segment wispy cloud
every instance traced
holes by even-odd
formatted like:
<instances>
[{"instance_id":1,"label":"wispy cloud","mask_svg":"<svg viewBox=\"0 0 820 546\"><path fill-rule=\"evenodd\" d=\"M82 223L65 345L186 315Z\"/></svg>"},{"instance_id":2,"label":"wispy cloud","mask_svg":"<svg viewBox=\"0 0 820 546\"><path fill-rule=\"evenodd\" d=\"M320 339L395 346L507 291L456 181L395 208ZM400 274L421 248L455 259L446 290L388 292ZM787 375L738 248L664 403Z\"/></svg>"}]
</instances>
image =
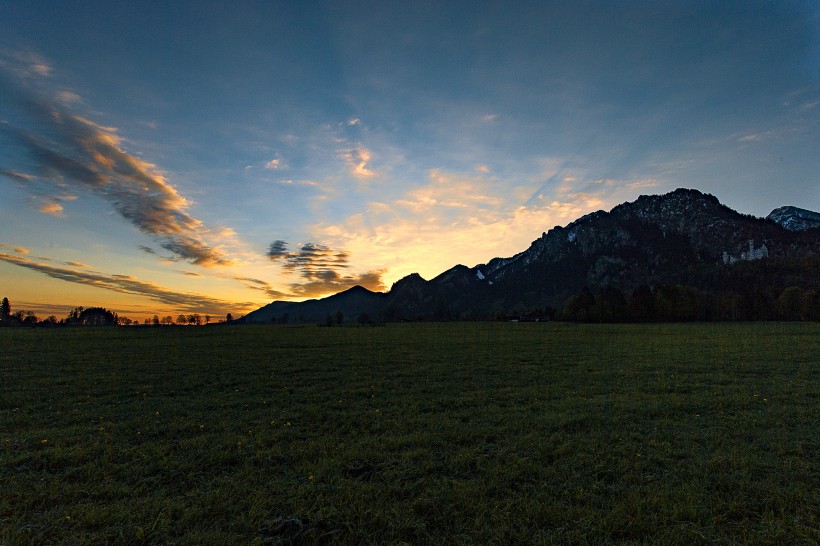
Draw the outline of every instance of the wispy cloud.
<instances>
[{"instance_id":1,"label":"wispy cloud","mask_svg":"<svg viewBox=\"0 0 820 546\"><path fill-rule=\"evenodd\" d=\"M345 271L350 268L350 253L332 249L323 245L308 243L301 245L298 251L289 251L287 242L277 239L270 245L267 255L271 261L280 263L285 271L298 273L304 280L289 285L293 295L300 297L314 297L342 291L357 285L376 291L385 290L381 277L383 271L377 270L359 274L350 274Z\"/></svg>"},{"instance_id":2,"label":"wispy cloud","mask_svg":"<svg viewBox=\"0 0 820 546\"><path fill-rule=\"evenodd\" d=\"M0 248L3 248L10 249L14 252L18 254L22 254L25 255L30 253L31 252L27 249L23 247L11 245L3 243L0 243Z\"/></svg>"},{"instance_id":3,"label":"wispy cloud","mask_svg":"<svg viewBox=\"0 0 820 546\"><path fill-rule=\"evenodd\" d=\"M69 105L77 103L81 101L81 97L77 94L70 91L64 90L56 93L56 99L60 102L64 104Z\"/></svg>"},{"instance_id":4,"label":"wispy cloud","mask_svg":"<svg viewBox=\"0 0 820 546\"><path fill-rule=\"evenodd\" d=\"M343 151L339 153L339 158L343 159L348 164L350 174L359 179L366 179L375 176L376 172L369 167L372 157L372 153L366 148L360 146L355 148Z\"/></svg>"},{"instance_id":5,"label":"wispy cloud","mask_svg":"<svg viewBox=\"0 0 820 546\"><path fill-rule=\"evenodd\" d=\"M533 180L529 186L512 186L484 173L459 173L432 169L427 184L410 190L393 202L370 202L367 211L351 215L339 223L314 225L316 235L331 244L346 249L356 260L380 271L383 282L388 284L412 272L418 272L429 278L460 262L470 266L487 261L494 257L504 257L526 248L539 235L557 225L564 225L589 212L613 206L626 197L634 197L635 192L655 184L653 180L618 181L610 179L590 180L582 173L546 172L544 176L555 179L548 185L544 185L543 179Z\"/></svg>"},{"instance_id":6,"label":"wispy cloud","mask_svg":"<svg viewBox=\"0 0 820 546\"><path fill-rule=\"evenodd\" d=\"M238 281L246 287L255 290L265 293L267 297L277 300L292 298L293 294L283 292L276 289L269 283L263 280L246 277L234 277L234 279Z\"/></svg>"},{"instance_id":7,"label":"wispy cloud","mask_svg":"<svg viewBox=\"0 0 820 546\"><path fill-rule=\"evenodd\" d=\"M398 200L397 204L404 206L416 213L426 213L434 210L444 214L447 209L465 209L496 208L503 203L503 198L491 188L489 183L481 179L442 171L438 169L432 169L429 174L429 184L408 191L403 199Z\"/></svg>"},{"instance_id":8,"label":"wispy cloud","mask_svg":"<svg viewBox=\"0 0 820 546\"><path fill-rule=\"evenodd\" d=\"M227 265L231 263L218 248L205 240L215 233L187 211L190 204L165 178L156 166L124 151L116 129L103 126L71 112L65 104L36 96L21 86L14 91L21 97L19 105L32 122L25 127L14 127L7 123L0 124L0 129L29 158L27 173L0 165L0 173L19 182L29 182L33 177L63 191L72 186L93 193L108 201L120 215L141 231L155 238L162 247L174 254L175 258L203 266ZM40 208L41 212L54 215L63 213L59 200L52 198Z\"/></svg>"},{"instance_id":9,"label":"wispy cloud","mask_svg":"<svg viewBox=\"0 0 820 546\"><path fill-rule=\"evenodd\" d=\"M276 240L270 246L267 255L272 261L282 260L284 269L292 271L298 271L306 278L311 278L318 272L328 269L337 269L349 267L348 262L349 254L343 251L335 251L325 246L309 243L303 244L297 252L289 252L286 241Z\"/></svg>"},{"instance_id":10,"label":"wispy cloud","mask_svg":"<svg viewBox=\"0 0 820 546\"><path fill-rule=\"evenodd\" d=\"M131 275L107 274L90 271L85 271L54 266L0 251L0 260L12 264L41 273L53 278L65 281L104 289L119 293L145 297L157 302L173 306L181 311L204 312L219 314L231 309L242 310L250 310L257 306L251 302L236 303L197 294L186 293L173 291L151 282L143 281Z\"/></svg>"},{"instance_id":11,"label":"wispy cloud","mask_svg":"<svg viewBox=\"0 0 820 546\"><path fill-rule=\"evenodd\" d=\"M280 165L280 160L278 159L272 159L265 164L265 168L268 169L278 169Z\"/></svg>"},{"instance_id":12,"label":"wispy cloud","mask_svg":"<svg viewBox=\"0 0 820 546\"><path fill-rule=\"evenodd\" d=\"M51 65L41 56L33 52L4 49L0 51L0 68L21 79L28 79L32 77L46 77L50 75L53 69Z\"/></svg>"},{"instance_id":13,"label":"wispy cloud","mask_svg":"<svg viewBox=\"0 0 820 546\"><path fill-rule=\"evenodd\" d=\"M45 214L57 217L63 217L63 206L58 203L54 201L50 201L43 203L38 207L38 211Z\"/></svg>"},{"instance_id":14,"label":"wispy cloud","mask_svg":"<svg viewBox=\"0 0 820 546\"><path fill-rule=\"evenodd\" d=\"M37 178L35 176L25 173L18 172L13 170L0 168L0 174L8 178L17 182L24 183L29 182Z\"/></svg>"}]
</instances>

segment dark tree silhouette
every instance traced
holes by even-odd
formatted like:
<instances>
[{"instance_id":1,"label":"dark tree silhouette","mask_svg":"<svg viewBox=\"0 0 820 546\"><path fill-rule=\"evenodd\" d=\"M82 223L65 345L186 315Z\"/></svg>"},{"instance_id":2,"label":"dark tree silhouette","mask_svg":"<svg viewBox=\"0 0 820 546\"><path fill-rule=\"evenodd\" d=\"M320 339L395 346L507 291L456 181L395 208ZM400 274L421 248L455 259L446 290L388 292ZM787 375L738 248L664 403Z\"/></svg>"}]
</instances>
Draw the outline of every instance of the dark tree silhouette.
<instances>
[{"instance_id":1,"label":"dark tree silhouette","mask_svg":"<svg viewBox=\"0 0 820 546\"><path fill-rule=\"evenodd\" d=\"M5 297L2 299L2 303L0 303L0 320L6 321L10 319L11 315L11 306L8 298Z\"/></svg>"},{"instance_id":2,"label":"dark tree silhouette","mask_svg":"<svg viewBox=\"0 0 820 546\"><path fill-rule=\"evenodd\" d=\"M117 314L102 307L95 307L91 308L85 309L79 313L77 323L84 326L107 326L116 325L118 322Z\"/></svg>"}]
</instances>

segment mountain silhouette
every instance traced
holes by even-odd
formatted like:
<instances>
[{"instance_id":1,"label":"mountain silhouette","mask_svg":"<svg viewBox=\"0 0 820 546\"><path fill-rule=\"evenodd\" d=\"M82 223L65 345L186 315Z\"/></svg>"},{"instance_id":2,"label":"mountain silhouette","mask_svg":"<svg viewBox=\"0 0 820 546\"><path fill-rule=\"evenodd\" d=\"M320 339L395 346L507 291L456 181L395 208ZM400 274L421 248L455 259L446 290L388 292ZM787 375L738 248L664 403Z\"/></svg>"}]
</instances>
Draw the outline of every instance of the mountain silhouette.
<instances>
[{"instance_id":1,"label":"mountain silhouette","mask_svg":"<svg viewBox=\"0 0 820 546\"><path fill-rule=\"evenodd\" d=\"M820 290L820 221L819 214L794 207L781 207L764 219L740 213L720 203L716 197L693 189L679 189L663 195L644 195L633 201L618 205L608 212L599 211L588 214L563 227L557 226L544 233L525 250L507 258L496 258L473 267L457 265L428 281L416 273L400 279L384 294L356 287L323 299L300 302L274 302L244 316L245 323L321 323L341 316L344 322L419 320L478 320L514 316L548 316L580 293L598 294L610 289L628 295L640 287L682 285L705 293L722 295L760 290L777 291L793 285L805 290Z\"/></svg>"}]
</instances>

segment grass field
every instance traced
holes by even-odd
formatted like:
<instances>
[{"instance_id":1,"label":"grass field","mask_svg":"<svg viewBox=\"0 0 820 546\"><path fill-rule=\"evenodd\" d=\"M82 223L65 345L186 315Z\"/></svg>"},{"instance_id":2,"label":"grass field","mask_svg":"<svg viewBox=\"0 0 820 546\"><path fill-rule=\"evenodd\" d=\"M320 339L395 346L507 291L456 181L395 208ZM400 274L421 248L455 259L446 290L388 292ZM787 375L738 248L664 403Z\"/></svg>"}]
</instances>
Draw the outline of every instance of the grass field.
<instances>
[{"instance_id":1,"label":"grass field","mask_svg":"<svg viewBox=\"0 0 820 546\"><path fill-rule=\"evenodd\" d=\"M0 542L4 544L103 544L128 543L229 544L349 543L474 544L548 543L815 544L820 540L818 454L820 450L820 324L795 323L624 325L449 323L333 328L282 326L84 329L0 329Z\"/></svg>"}]
</instances>

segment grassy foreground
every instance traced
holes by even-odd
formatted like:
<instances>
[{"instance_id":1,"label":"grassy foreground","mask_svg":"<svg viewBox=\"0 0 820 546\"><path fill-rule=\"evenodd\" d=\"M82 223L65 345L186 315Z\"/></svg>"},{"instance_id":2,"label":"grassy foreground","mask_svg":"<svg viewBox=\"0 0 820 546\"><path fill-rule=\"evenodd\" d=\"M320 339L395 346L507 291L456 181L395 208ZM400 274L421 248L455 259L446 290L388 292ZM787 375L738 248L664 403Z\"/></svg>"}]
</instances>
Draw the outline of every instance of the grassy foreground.
<instances>
[{"instance_id":1,"label":"grassy foreground","mask_svg":"<svg viewBox=\"0 0 820 546\"><path fill-rule=\"evenodd\" d=\"M820 539L818 454L820 450L820 325L784 323L636 325L452 323L356 328L265 326L201 328L0 329L0 544L77 544L156 543L205 544L374 543L378 544L667 543L816 544Z\"/></svg>"}]
</instances>

